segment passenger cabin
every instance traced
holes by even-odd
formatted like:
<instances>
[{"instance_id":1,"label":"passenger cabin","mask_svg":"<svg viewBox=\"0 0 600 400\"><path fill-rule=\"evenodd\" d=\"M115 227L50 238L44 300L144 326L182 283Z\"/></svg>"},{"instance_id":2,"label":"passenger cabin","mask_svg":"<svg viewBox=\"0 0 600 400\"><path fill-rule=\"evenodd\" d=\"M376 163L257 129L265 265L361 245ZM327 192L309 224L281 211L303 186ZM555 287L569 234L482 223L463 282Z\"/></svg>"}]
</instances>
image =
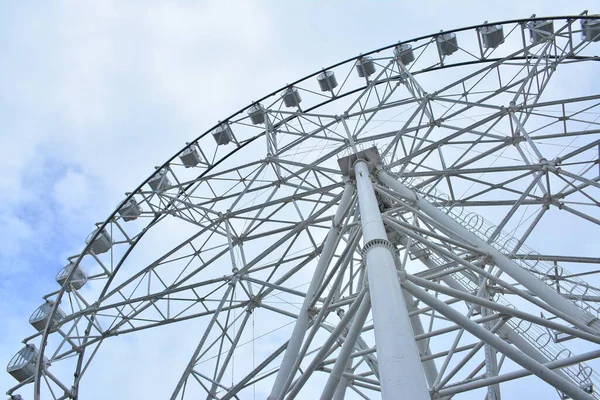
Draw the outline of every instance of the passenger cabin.
<instances>
[{"instance_id":1,"label":"passenger cabin","mask_svg":"<svg viewBox=\"0 0 600 400\"><path fill-rule=\"evenodd\" d=\"M302 100L297 88L293 87L289 87L281 94L281 98L282 98L285 106L289 108L298 106Z\"/></svg>"},{"instance_id":2,"label":"passenger cabin","mask_svg":"<svg viewBox=\"0 0 600 400\"><path fill-rule=\"evenodd\" d=\"M448 56L452 54L458 50L457 38L455 33L444 33L436 36L436 41L439 53L443 56Z\"/></svg>"},{"instance_id":3,"label":"passenger cabin","mask_svg":"<svg viewBox=\"0 0 600 400\"><path fill-rule=\"evenodd\" d=\"M233 133L231 128L229 124L223 123L213 130L212 135L218 145L226 145L230 143L233 139Z\"/></svg>"},{"instance_id":4,"label":"passenger cabin","mask_svg":"<svg viewBox=\"0 0 600 400\"><path fill-rule=\"evenodd\" d=\"M333 71L324 71L316 77L320 88L324 92L328 91L332 91L338 84Z\"/></svg>"},{"instance_id":5,"label":"passenger cabin","mask_svg":"<svg viewBox=\"0 0 600 400\"><path fill-rule=\"evenodd\" d=\"M265 122L265 110L261 103L254 103L247 111L247 113L253 125L257 125L262 124Z\"/></svg>"},{"instance_id":6,"label":"passenger cabin","mask_svg":"<svg viewBox=\"0 0 600 400\"><path fill-rule=\"evenodd\" d=\"M582 19L581 21L582 35L582 39L585 41L596 42L600 41L600 19Z\"/></svg>"},{"instance_id":7,"label":"passenger cabin","mask_svg":"<svg viewBox=\"0 0 600 400\"><path fill-rule=\"evenodd\" d=\"M493 25L491 26L482 27L479 31L483 47L487 49L492 48L497 48L500 44L504 43L504 34L502 25Z\"/></svg>"},{"instance_id":8,"label":"passenger cabin","mask_svg":"<svg viewBox=\"0 0 600 400\"><path fill-rule=\"evenodd\" d=\"M359 77L368 77L377 71L372 57L364 56L366 57L361 57L356 61L355 66Z\"/></svg>"},{"instance_id":9,"label":"passenger cabin","mask_svg":"<svg viewBox=\"0 0 600 400\"><path fill-rule=\"evenodd\" d=\"M91 244L89 248L93 253L98 254L102 254L108 251L112 246L112 239L109 233L103 228L94 239L94 237L98 231L98 230L91 233L86 239L86 244Z\"/></svg>"},{"instance_id":10,"label":"passenger cabin","mask_svg":"<svg viewBox=\"0 0 600 400\"><path fill-rule=\"evenodd\" d=\"M194 143L181 152L179 156L180 159L185 168L189 168L194 167L201 162L201 157L197 147Z\"/></svg>"},{"instance_id":11,"label":"passenger cabin","mask_svg":"<svg viewBox=\"0 0 600 400\"><path fill-rule=\"evenodd\" d=\"M39 355L39 351L34 344L28 344L18 352L9 362L7 368L7 372L15 378L18 382L23 382L35 376L37 362ZM44 357L44 362L48 362L47 361Z\"/></svg>"},{"instance_id":12,"label":"passenger cabin","mask_svg":"<svg viewBox=\"0 0 600 400\"><path fill-rule=\"evenodd\" d=\"M546 40L552 36L554 32L553 21L540 20L538 21L533 21L528 24L528 27L530 31L530 42L536 44Z\"/></svg>"},{"instance_id":13,"label":"passenger cabin","mask_svg":"<svg viewBox=\"0 0 600 400\"><path fill-rule=\"evenodd\" d=\"M171 183L167 175L167 169L160 169L149 179L148 184L153 190L158 192L166 190L171 187Z\"/></svg>"},{"instance_id":14,"label":"passenger cabin","mask_svg":"<svg viewBox=\"0 0 600 400\"><path fill-rule=\"evenodd\" d=\"M137 219L141 214L142 210L135 199L135 198L131 197L131 198L123 203L120 207L118 212L122 219L127 222Z\"/></svg>"},{"instance_id":15,"label":"passenger cabin","mask_svg":"<svg viewBox=\"0 0 600 400\"><path fill-rule=\"evenodd\" d=\"M403 44L395 47L393 52L397 61L401 63L405 66L409 65L411 63L415 60L414 51L413 53L412 45L408 44Z\"/></svg>"},{"instance_id":16,"label":"passenger cabin","mask_svg":"<svg viewBox=\"0 0 600 400\"><path fill-rule=\"evenodd\" d=\"M86 283L88 278L86 273L78 266L72 263L70 263L61 269L58 273L55 278L57 282L61 287L67 285L67 279L69 274L74 267L75 270L67 286L66 287L66 291L70 292L73 288L77 290L81 288Z\"/></svg>"},{"instance_id":17,"label":"passenger cabin","mask_svg":"<svg viewBox=\"0 0 600 400\"><path fill-rule=\"evenodd\" d=\"M45 329L48 324L50 320L50 316L55 303L51 301L47 301L36 309L33 313L29 319L29 323L39 332L41 332ZM49 326L50 332L54 332L57 328L61 321L65 318L66 314L58 307L52 321Z\"/></svg>"}]
</instances>

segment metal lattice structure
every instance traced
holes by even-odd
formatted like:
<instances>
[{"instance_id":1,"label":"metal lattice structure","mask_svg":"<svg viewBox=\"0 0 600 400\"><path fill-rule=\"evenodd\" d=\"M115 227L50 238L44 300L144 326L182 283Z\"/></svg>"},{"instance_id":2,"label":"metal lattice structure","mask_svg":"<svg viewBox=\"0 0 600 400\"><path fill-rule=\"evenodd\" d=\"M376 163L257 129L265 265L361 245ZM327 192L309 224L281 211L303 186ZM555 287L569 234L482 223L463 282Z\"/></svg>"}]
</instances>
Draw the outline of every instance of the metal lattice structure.
<instances>
[{"instance_id":1,"label":"metal lattice structure","mask_svg":"<svg viewBox=\"0 0 600 400\"><path fill-rule=\"evenodd\" d=\"M599 72L600 18L583 15L499 22L438 33L391 45L331 66L271 94L217 124L160 167L95 228L83 247L56 276L61 289L47 295L29 320L37 333L23 340L26 345L9 364L8 370L19 382L8 395L32 386L35 399L85 399L85 383L96 356L118 336L178 324L195 327L194 348L186 365L174 366L181 375L170 390L171 398L241 399L250 398L289 399L320 395L321 399L374 398L394 399L501 398L501 383L534 375L555 389L559 398L600 399L594 363L600 356L600 296L594 264L600 263L596 246L589 253L575 241L564 245L560 227L573 226L587 238L600 234L600 93L597 82L584 81L583 69Z\"/></svg>"}]
</instances>

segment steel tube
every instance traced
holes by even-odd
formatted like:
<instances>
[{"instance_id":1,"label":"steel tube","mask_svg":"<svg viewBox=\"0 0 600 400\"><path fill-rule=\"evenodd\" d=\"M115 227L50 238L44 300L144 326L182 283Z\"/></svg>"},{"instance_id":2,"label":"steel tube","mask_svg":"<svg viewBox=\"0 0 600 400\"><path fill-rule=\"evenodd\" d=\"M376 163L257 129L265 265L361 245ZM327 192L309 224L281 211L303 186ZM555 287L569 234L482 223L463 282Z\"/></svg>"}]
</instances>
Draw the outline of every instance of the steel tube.
<instances>
[{"instance_id":1,"label":"steel tube","mask_svg":"<svg viewBox=\"0 0 600 400\"><path fill-rule=\"evenodd\" d=\"M431 352L429 344L429 338L423 327L419 314L410 315L410 321L414 336L419 350L422 363L426 378L429 385L433 384L437 378L438 374L437 368L433 359L423 360L423 357L431 356ZM407 309L409 313L417 311L417 307L415 306L413 297L403 291L404 298L407 305ZM421 336L421 340L417 339Z\"/></svg>"},{"instance_id":2,"label":"steel tube","mask_svg":"<svg viewBox=\"0 0 600 400\"><path fill-rule=\"evenodd\" d=\"M318 365L322 362L331 348L340 337L350 321L356 314L363 300L366 296L366 290L363 289L353 304L344 315L339 323L331 333L327 340L323 344L311 362L306 368L303 374L298 379L287 395L286 399L289 400L296 398L297 395Z\"/></svg>"},{"instance_id":3,"label":"steel tube","mask_svg":"<svg viewBox=\"0 0 600 400\"><path fill-rule=\"evenodd\" d=\"M366 264L374 324L374 330L379 367L382 399L398 399L400 395L408 399L419 400L429 400L430 396L418 349L414 337L409 316L395 266L394 258L385 230L366 161L359 159L354 166L361 219Z\"/></svg>"},{"instance_id":4,"label":"steel tube","mask_svg":"<svg viewBox=\"0 0 600 400\"><path fill-rule=\"evenodd\" d=\"M445 389L441 389L435 398L445 398L462 392L479 388L528 376L532 374L532 372L526 369L515 371L485 379L483 379L458 385ZM564 367L600 357L600 350L596 350L585 354L569 357L564 359L545 362L544 366L551 369L555 369Z\"/></svg>"},{"instance_id":5,"label":"steel tube","mask_svg":"<svg viewBox=\"0 0 600 400\"><path fill-rule=\"evenodd\" d=\"M320 398L322 400L331 400L340 382L343 373L346 368L352 352L354 351L356 342L361 333L362 328L370 311L370 303L369 298L365 296L355 316L349 331L345 339L339 354L327 381Z\"/></svg>"},{"instance_id":6,"label":"steel tube","mask_svg":"<svg viewBox=\"0 0 600 400\"><path fill-rule=\"evenodd\" d=\"M517 332L508 325L505 324L499 328L498 334L502 337L506 337L510 343L511 343L521 351L541 364L551 361L543 353L524 338L521 334ZM443 282L451 288L464 293L467 293L466 289L452 276L447 275L441 278ZM436 269L436 264L431 259L422 256L418 259L429 269ZM558 370L557 373L567 380L567 378L562 371Z\"/></svg>"},{"instance_id":7,"label":"steel tube","mask_svg":"<svg viewBox=\"0 0 600 400\"><path fill-rule=\"evenodd\" d=\"M335 249L335 245L339 238L339 224L342 218L345 214L347 208L351 201L354 191L352 185L347 182L343 194L332 222L332 226L325 240L324 246L302 305L280 367L278 372L270 394L267 400L274 400L282 396L282 392L285 385L289 378L295 363L307 329L310 321L309 307L315 296L331 260Z\"/></svg>"},{"instance_id":8,"label":"steel tube","mask_svg":"<svg viewBox=\"0 0 600 400\"><path fill-rule=\"evenodd\" d=\"M411 282L407 281L402 284L407 291L462 327L475 336L504 354L512 360L537 376L552 386L568 395L575 400L592 400L593 398L584 392L578 387L543 365L516 349L494 334L481 327L459 312L423 290Z\"/></svg>"},{"instance_id":9,"label":"steel tube","mask_svg":"<svg viewBox=\"0 0 600 400\"><path fill-rule=\"evenodd\" d=\"M578 320L582 329L600 335L600 319L584 311L576 305L563 297L529 272L504 255L495 248L469 231L446 214L422 198L384 171L380 171L377 175L380 181L407 200L415 202L421 211L430 217L448 232L461 238L469 244L473 244L490 255L495 265L535 294L549 305Z\"/></svg>"}]
</instances>

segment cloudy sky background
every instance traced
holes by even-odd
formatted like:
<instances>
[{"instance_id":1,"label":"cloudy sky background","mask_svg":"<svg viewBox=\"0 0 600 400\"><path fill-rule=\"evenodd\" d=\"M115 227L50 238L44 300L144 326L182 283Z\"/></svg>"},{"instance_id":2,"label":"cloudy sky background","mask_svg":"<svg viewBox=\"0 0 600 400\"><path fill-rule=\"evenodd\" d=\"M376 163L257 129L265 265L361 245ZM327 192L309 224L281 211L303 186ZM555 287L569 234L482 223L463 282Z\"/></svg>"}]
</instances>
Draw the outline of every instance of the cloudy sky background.
<instances>
[{"instance_id":1,"label":"cloudy sky background","mask_svg":"<svg viewBox=\"0 0 600 400\"><path fill-rule=\"evenodd\" d=\"M185 144L221 119L281 86L328 65L378 47L430 33L490 21L550 15L578 14L585 9L598 13L592 1L515 1L493 2L469 1L372 2L356 1L243 1L96 1L0 2L0 179L0 318L4 322L0 335L0 364L5 365L21 345L21 340L34 332L26 320L41 301L41 296L58 288L53 278L68 256L78 252L94 223L103 220L123 198L155 169ZM15 383L12 377L1 373L0 387L3 391Z\"/></svg>"}]
</instances>

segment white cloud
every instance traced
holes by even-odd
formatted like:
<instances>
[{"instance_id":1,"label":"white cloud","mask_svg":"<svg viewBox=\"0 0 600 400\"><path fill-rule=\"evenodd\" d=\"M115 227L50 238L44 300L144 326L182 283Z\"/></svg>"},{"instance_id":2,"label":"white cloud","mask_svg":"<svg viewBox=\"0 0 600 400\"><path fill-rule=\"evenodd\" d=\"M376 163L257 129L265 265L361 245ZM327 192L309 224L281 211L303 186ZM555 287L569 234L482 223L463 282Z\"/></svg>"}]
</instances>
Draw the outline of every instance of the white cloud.
<instances>
[{"instance_id":1,"label":"white cloud","mask_svg":"<svg viewBox=\"0 0 600 400\"><path fill-rule=\"evenodd\" d=\"M90 189L86 178L83 174L70 170L68 170L66 174L55 183L53 195L59 205L69 212L76 212L84 207L90 198Z\"/></svg>"}]
</instances>

